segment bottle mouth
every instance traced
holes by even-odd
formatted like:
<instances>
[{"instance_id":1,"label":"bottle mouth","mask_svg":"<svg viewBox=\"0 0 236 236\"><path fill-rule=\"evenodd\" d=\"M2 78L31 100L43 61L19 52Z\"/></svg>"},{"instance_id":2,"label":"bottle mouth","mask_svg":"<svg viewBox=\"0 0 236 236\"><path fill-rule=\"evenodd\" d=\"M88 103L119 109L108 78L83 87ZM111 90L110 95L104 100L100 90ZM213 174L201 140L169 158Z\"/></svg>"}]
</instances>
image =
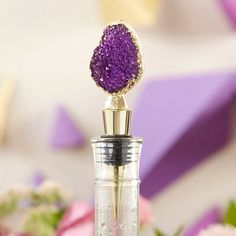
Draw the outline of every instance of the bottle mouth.
<instances>
[{"instance_id":1,"label":"bottle mouth","mask_svg":"<svg viewBox=\"0 0 236 236\"><path fill-rule=\"evenodd\" d=\"M95 138L91 140L93 146L97 161L100 161L106 164L111 165L118 166L122 166L134 161L139 161L138 156L139 158L140 152L140 147L142 144L142 139L138 138L119 136L112 136L114 137L106 136L108 137L104 136L99 138Z\"/></svg>"}]
</instances>

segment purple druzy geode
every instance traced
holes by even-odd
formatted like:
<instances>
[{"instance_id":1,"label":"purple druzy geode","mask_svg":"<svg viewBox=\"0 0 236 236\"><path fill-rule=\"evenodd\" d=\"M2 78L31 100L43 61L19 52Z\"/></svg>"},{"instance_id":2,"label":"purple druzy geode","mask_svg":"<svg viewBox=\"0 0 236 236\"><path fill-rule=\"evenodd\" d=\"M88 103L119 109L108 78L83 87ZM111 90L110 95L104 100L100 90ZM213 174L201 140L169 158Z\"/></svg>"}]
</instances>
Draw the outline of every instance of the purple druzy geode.
<instances>
[{"instance_id":1,"label":"purple druzy geode","mask_svg":"<svg viewBox=\"0 0 236 236\"><path fill-rule=\"evenodd\" d=\"M132 82L138 78L140 72L139 57L139 50L128 28L124 24L120 23L118 24L110 25L105 28L100 44L95 49L91 60L90 67L92 73L92 77L96 83L109 93L117 93L125 88Z\"/></svg>"}]
</instances>

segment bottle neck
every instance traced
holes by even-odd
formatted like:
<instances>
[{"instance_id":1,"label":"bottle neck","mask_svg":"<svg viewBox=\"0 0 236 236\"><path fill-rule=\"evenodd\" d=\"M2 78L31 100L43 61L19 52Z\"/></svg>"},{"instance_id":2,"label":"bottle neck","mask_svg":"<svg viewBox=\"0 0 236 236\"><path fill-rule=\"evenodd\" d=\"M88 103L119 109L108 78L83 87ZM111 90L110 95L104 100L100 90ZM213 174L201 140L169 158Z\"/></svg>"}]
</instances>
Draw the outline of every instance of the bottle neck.
<instances>
[{"instance_id":1,"label":"bottle neck","mask_svg":"<svg viewBox=\"0 0 236 236\"><path fill-rule=\"evenodd\" d=\"M142 140L138 138L126 137L107 137L103 138L92 139L92 143L94 156L95 170L95 200L96 204L95 219L95 224L96 236L125 236L130 235L135 236L139 235L139 189L139 164L142 142Z\"/></svg>"}]
</instances>

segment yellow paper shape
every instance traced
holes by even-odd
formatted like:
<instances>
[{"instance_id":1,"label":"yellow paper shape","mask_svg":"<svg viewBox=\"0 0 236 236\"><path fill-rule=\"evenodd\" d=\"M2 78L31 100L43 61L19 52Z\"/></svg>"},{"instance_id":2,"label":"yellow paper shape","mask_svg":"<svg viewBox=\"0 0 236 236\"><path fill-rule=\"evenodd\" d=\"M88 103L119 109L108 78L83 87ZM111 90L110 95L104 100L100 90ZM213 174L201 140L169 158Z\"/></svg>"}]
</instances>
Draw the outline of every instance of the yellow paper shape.
<instances>
[{"instance_id":1,"label":"yellow paper shape","mask_svg":"<svg viewBox=\"0 0 236 236\"><path fill-rule=\"evenodd\" d=\"M8 117L9 114L11 101L15 85L15 80L13 79L6 79L3 84L3 85L0 89L0 144L3 144L5 136L7 123Z\"/></svg>"},{"instance_id":2,"label":"yellow paper shape","mask_svg":"<svg viewBox=\"0 0 236 236\"><path fill-rule=\"evenodd\" d=\"M105 23L105 24L109 24L110 22L123 20L124 21L132 25L137 26L150 26L154 24L157 18L157 15L159 11L160 5L160 1L162 0L100 0L102 13L102 17Z\"/></svg>"}]
</instances>

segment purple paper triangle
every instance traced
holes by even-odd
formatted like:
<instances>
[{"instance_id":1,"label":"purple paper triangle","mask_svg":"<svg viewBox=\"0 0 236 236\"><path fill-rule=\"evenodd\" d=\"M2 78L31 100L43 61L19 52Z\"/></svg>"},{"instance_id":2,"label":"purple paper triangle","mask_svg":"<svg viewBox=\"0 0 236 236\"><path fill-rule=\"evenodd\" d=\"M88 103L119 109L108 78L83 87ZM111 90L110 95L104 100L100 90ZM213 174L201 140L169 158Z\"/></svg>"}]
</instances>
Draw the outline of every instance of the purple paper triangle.
<instances>
[{"instance_id":1,"label":"purple paper triangle","mask_svg":"<svg viewBox=\"0 0 236 236\"><path fill-rule=\"evenodd\" d=\"M234 27L235 29L236 27L236 1L234 0L219 0L220 3L228 17Z\"/></svg>"},{"instance_id":2,"label":"purple paper triangle","mask_svg":"<svg viewBox=\"0 0 236 236\"><path fill-rule=\"evenodd\" d=\"M141 164L141 179L142 177L141 193L147 197L151 197L163 189L188 170L206 158L212 153L226 143L229 138L229 109L235 90L235 76L232 74L224 75L193 76L185 79L157 80L147 83L146 87L141 95L134 114L133 123L133 133L137 136L143 137L144 141Z\"/></svg>"},{"instance_id":3,"label":"purple paper triangle","mask_svg":"<svg viewBox=\"0 0 236 236\"><path fill-rule=\"evenodd\" d=\"M52 140L51 142L53 147L57 149L66 148L71 148L78 147L82 146L85 142L85 137L75 122L71 117L67 110L62 106L58 106L60 107L57 107L55 120L53 133Z\"/></svg>"},{"instance_id":4,"label":"purple paper triangle","mask_svg":"<svg viewBox=\"0 0 236 236\"><path fill-rule=\"evenodd\" d=\"M197 236L200 231L207 228L209 225L214 224L220 223L222 219L221 213L219 208L218 207L214 207L207 212L200 218L189 228L184 232L183 236Z\"/></svg>"}]
</instances>

